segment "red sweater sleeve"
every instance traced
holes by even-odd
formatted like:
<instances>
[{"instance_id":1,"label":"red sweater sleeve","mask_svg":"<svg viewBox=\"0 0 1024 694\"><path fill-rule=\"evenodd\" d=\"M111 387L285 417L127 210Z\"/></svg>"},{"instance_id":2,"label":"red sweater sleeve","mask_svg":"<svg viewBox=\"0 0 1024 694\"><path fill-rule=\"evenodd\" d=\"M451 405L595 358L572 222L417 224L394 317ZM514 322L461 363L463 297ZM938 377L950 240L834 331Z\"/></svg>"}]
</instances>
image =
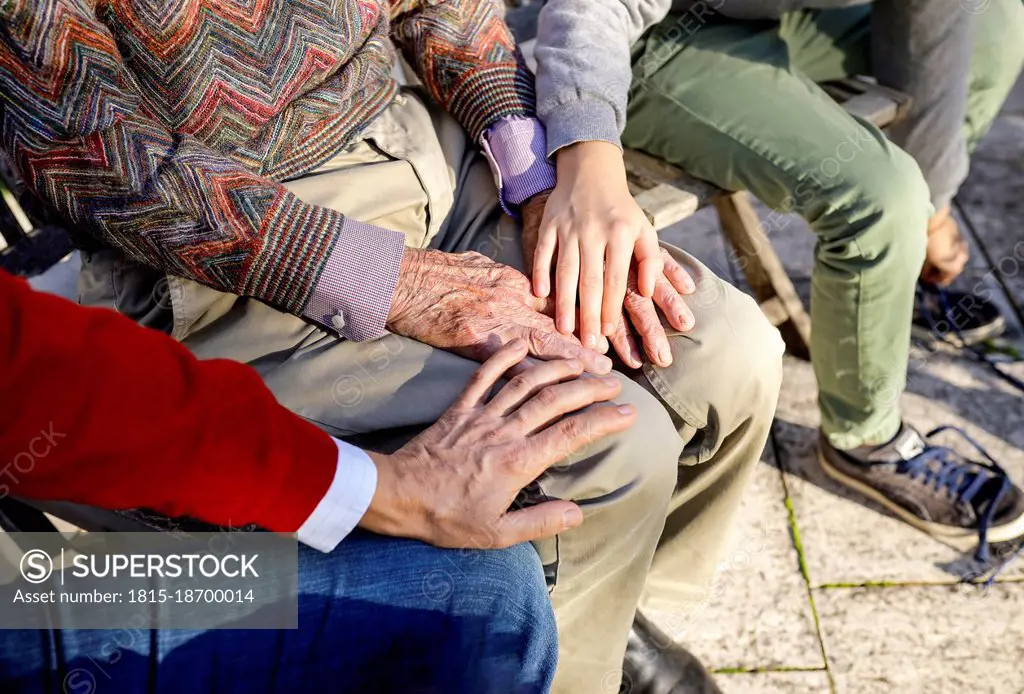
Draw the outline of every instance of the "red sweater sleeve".
<instances>
[{"instance_id":1,"label":"red sweater sleeve","mask_svg":"<svg viewBox=\"0 0 1024 694\"><path fill-rule=\"evenodd\" d=\"M250 522L277 532L296 532L329 489L337 467L338 451L329 435L279 405L252 368L227 360L197 360L186 348L162 333L140 327L113 311L80 307L62 298L33 291L26 282L0 272L0 494L32 499L65 500L111 509L145 507L170 516L185 515L219 525L241 526Z\"/></svg>"}]
</instances>

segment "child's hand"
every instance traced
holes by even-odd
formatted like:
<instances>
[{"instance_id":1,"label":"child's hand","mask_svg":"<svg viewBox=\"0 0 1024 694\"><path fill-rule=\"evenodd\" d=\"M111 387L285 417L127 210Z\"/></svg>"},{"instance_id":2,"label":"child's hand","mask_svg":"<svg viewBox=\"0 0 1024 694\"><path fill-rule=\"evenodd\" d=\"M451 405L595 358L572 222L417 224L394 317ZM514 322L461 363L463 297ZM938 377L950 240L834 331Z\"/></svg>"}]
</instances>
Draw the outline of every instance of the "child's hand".
<instances>
[{"instance_id":1,"label":"child's hand","mask_svg":"<svg viewBox=\"0 0 1024 694\"><path fill-rule=\"evenodd\" d=\"M663 276L663 261L655 231L628 191L621 151L613 144L592 140L567 147L557 153L557 186L547 199L532 259L532 280L535 294L543 298L551 293L552 265L557 254L554 276L555 327L564 334L574 333L577 295L579 289L579 337L584 346L595 349L602 341L601 336L613 336L621 319L631 262L636 259L636 288L643 297L653 297L657 280Z\"/></svg>"}]
</instances>

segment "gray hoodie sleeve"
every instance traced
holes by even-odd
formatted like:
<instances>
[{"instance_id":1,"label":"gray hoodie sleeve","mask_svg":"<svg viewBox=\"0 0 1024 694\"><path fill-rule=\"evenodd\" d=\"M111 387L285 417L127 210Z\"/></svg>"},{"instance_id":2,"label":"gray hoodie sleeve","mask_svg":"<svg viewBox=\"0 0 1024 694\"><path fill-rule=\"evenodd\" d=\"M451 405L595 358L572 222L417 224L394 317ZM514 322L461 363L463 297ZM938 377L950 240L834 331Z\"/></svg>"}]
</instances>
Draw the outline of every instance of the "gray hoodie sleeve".
<instances>
[{"instance_id":1,"label":"gray hoodie sleeve","mask_svg":"<svg viewBox=\"0 0 1024 694\"><path fill-rule=\"evenodd\" d=\"M549 156L559 149L579 141L602 140L620 146L620 135L625 123L626 104L632 74L629 50L645 29L664 18L672 5L672 0L549 0L540 13L536 48L538 116L547 128L547 146Z\"/></svg>"}]
</instances>

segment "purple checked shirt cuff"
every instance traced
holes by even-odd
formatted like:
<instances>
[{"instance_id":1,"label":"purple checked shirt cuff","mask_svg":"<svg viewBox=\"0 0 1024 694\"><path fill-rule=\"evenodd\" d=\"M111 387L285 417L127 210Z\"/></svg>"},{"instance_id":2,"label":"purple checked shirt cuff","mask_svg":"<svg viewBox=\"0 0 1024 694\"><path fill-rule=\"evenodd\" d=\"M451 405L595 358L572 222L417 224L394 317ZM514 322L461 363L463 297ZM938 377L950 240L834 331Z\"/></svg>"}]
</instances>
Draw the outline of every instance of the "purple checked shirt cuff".
<instances>
[{"instance_id":1,"label":"purple checked shirt cuff","mask_svg":"<svg viewBox=\"0 0 1024 694\"><path fill-rule=\"evenodd\" d=\"M482 134L480 144L492 170L503 209L512 216L516 216L516 211L523 202L541 192L554 188L556 181L555 167L546 159L547 142L544 127L537 119L518 116L510 116L498 120Z\"/></svg>"},{"instance_id":2,"label":"purple checked shirt cuff","mask_svg":"<svg viewBox=\"0 0 1024 694\"><path fill-rule=\"evenodd\" d=\"M385 334L387 317L390 311L404 250L405 234L346 218L338 240L332 250L303 312L304 316L338 332L345 338L355 341L375 340Z\"/></svg>"}]
</instances>

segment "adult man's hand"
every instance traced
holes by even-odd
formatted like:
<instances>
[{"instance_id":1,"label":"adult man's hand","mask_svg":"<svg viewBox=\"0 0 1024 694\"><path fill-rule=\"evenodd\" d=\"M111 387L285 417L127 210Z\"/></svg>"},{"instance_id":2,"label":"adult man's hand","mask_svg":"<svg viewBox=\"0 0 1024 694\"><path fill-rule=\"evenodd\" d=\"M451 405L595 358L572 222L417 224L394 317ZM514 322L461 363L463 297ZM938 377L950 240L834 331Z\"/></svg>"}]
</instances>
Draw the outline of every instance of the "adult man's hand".
<instances>
[{"instance_id":1,"label":"adult man's hand","mask_svg":"<svg viewBox=\"0 0 1024 694\"><path fill-rule=\"evenodd\" d=\"M520 491L550 467L603 436L626 429L636 419L633 406L595 405L616 396L622 387L616 378L579 378L584 366L577 360L554 360L529 367L510 380L492 399L488 396L502 377L527 357L527 343L514 339L480 367L459 399L436 423L392 455L370 454L378 468L378 487L360 526L381 534L416 538L444 548L498 548L557 534L582 523L582 512L572 501L551 500L521 510L508 510Z\"/></svg>"},{"instance_id":2,"label":"adult man's hand","mask_svg":"<svg viewBox=\"0 0 1024 694\"><path fill-rule=\"evenodd\" d=\"M583 348L578 339L558 333L551 317L550 301L533 296L528 278L513 268L493 261L478 253L449 253L433 250L406 249L387 325L391 331L437 347L452 351L482 362L511 340L518 338L525 341L532 356L542 359L580 359L587 371L597 374L609 373L612 365L610 359L596 351Z\"/></svg>"}]
</instances>

